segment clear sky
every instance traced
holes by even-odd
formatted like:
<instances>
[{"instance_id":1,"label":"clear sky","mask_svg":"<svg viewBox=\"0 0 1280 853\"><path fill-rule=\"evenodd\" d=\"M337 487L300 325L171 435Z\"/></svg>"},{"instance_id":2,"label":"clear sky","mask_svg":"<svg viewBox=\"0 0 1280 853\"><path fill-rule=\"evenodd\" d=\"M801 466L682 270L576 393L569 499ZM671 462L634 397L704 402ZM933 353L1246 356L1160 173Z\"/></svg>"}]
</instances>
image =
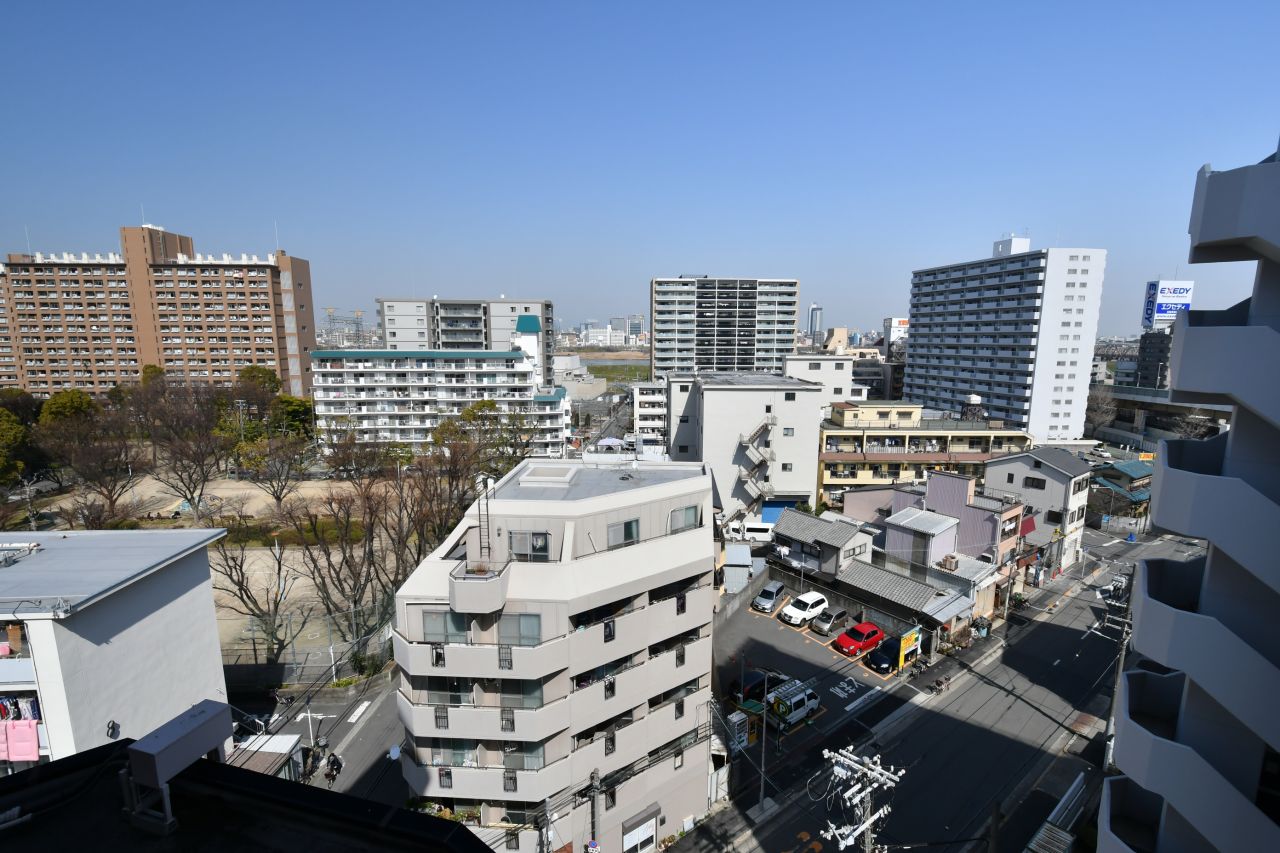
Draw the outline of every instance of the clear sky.
<instances>
[{"instance_id":1,"label":"clear sky","mask_svg":"<svg viewBox=\"0 0 1280 853\"><path fill-rule=\"evenodd\" d=\"M1280 2L571 3L15 2L3 4L0 88L6 106L0 148L0 252L26 250L25 225L35 251L117 250L117 227L148 221L194 236L198 251L268 252L277 222L282 247L311 260L319 307L371 308L374 296L498 294L553 298L563 321L648 310L648 279L659 274L800 278L802 300L824 304L826 325L874 326L886 315L906 313L911 269L984 256L1002 232L1028 230L1034 244L1109 249L1101 334L1136 332L1143 282L1155 276L1195 278L1198 307L1226 307L1247 294L1253 271L1247 264L1188 267L1186 229L1196 169L1206 162L1225 169L1256 162L1274 150L1280 130L1280 74L1274 62Z\"/></svg>"}]
</instances>

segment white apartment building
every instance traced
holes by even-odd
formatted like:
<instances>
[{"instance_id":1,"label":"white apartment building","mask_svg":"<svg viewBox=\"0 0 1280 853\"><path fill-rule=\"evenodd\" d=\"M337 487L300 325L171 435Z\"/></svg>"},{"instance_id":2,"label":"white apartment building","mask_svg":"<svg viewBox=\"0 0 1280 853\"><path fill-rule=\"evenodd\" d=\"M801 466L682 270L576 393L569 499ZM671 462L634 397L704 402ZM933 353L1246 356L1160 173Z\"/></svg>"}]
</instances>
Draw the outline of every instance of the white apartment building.
<instances>
[{"instance_id":1,"label":"white apartment building","mask_svg":"<svg viewBox=\"0 0 1280 853\"><path fill-rule=\"evenodd\" d=\"M7 707L7 717L0 727L11 769L22 769L38 762L58 759L126 737L139 738L203 700L227 701L206 547L224 535L223 530L15 532L0 543L0 605L7 631L0 641L0 699ZM38 756L32 760L31 727L38 738Z\"/></svg>"},{"instance_id":2,"label":"white apartment building","mask_svg":"<svg viewBox=\"0 0 1280 853\"><path fill-rule=\"evenodd\" d=\"M474 832L496 849L530 851L567 847L582 851L592 839L604 850L654 850L657 841L707 812L710 753L714 544L710 476L702 464L647 462L612 465L526 460L505 476L409 578L397 594L393 644L400 677L397 705L411 745L400 755L404 777L413 792L461 812L479 814Z\"/></svg>"},{"instance_id":3,"label":"white apartment building","mask_svg":"<svg viewBox=\"0 0 1280 853\"><path fill-rule=\"evenodd\" d=\"M788 355L784 361L784 374L790 377L820 384L822 388L822 418L830 418L833 404L844 402L865 402L868 397L868 387L853 382L852 359L847 355L810 354Z\"/></svg>"},{"instance_id":4,"label":"white apartment building","mask_svg":"<svg viewBox=\"0 0 1280 853\"><path fill-rule=\"evenodd\" d=\"M533 428L532 455L560 457L571 434L571 407L564 388L541 387L538 361L523 348L510 351L474 350L417 351L361 350L318 350L313 353L313 389L317 434L323 444L354 430L358 440L371 443L401 443L420 453L435 427L477 401L493 400L501 412L522 414ZM515 343L536 351L537 345L531 336L514 336Z\"/></svg>"},{"instance_id":5,"label":"white apartment building","mask_svg":"<svg viewBox=\"0 0 1280 853\"><path fill-rule=\"evenodd\" d=\"M637 448L642 444L662 452L667 452L667 386L665 381L632 383L633 427Z\"/></svg>"},{"instance_id":6,"label":"white apartment building","mask_svg":"<svg viewBox=\"0 0 1280 853\"><path fill-rule=\"evenodd\" d=\"M651 279L651 374L654 379L675 372L711 371L732 372L782 372L784 356L795 352L798 320L798 281L779 279L738 279L680 277Z\"/></svg>"},{"instance_id":7,"label":"white apartment building","mask_svg":"<svg viewBox=\"0 0 1280 853\"><path fill-rule=\"evenodd\" d=\"M484 350L509 351L517 348L513 341L517 334L537 333L541 384L552 384L551 362L554 349L554 318L553 303L547 300L475 299L442 299L437 296L429 300L416 299L382 298L377 299L378 325L383 335L383 342L388 350ZM536 331L528 318L538 320Z\"/></svg>"},{"instance_id":8,"label":"white apartment building","mask_svg":"<svg viewBox=\"0 0 1280 853\"><path fill-rule=\"evenodd\" d=\"M1132 590L1132 647L1148 660L1124 673L1115 703L1114 763L1123 774L1105 780L1098 822L1098 850L1104 853L1139 851L1256 851L1280 849L1280 641L1275 627L1280 606L1280 580L1274 535L1280 526L1280 382L1249 365L1274 365L1280 352L1276 331L1280 289L1280 155L1279 151L1255 165L1222 172L1203 167L1197 177L1189 231L1191 263L1257 261L1252 297L1223 310L1178 311L1174 324L1170 400L1175 403L1232 405L1231 431L1206 440L1166 440L1157 454L1151 501L1153 523L1157 528L1209 540L1207 554L1191 560L1140 561Z\"/></svg>"},{"instance_id":9,"label":"white apartment building","mask_svg":"<svg viewBox=\"0 0 1280 853\"><path fill-rule=\"evenodd\" d=\"M1058 447L1039 447L1032 450L993 458L986 462L985 484L988 491L1015 496L1024 504L1023 522L1025 542L1045 549L1043 564L1053 571L1070 569L1083 557L1083 539L1092 467L1074 454Z\"/></svg>"},{"instance_id":10,"label":"white apartment building","mask_svg":"<svg viewBox=\"0 0 1280 853\"><path fill-rule=\"evenodd\" d=\"M942 411L958 411L969 393L982 395L991 416L1025 428L1038 441L1082 437L1107 251L1087 248L1054 248L1031 251L1029 238L1012 237L995 242L991 258L914 271L912 282L907 362L904 389L905 398Z\"/></svg>"},{"instance_id":11,"label":"white apartment building","mask_svg":"<svg viewBox=\"0 0 1280 853\"><path fill-rule=\"evenodd\" d=\"M823 385L791 377L758 373L703 373L668 376L667 448L672 460L696 460L708 465L714 478L720 507L726 520L743 515L773 522L785 508L804 502L814 505L820 427L822 422Z\"/></svg>"}]
</instances>

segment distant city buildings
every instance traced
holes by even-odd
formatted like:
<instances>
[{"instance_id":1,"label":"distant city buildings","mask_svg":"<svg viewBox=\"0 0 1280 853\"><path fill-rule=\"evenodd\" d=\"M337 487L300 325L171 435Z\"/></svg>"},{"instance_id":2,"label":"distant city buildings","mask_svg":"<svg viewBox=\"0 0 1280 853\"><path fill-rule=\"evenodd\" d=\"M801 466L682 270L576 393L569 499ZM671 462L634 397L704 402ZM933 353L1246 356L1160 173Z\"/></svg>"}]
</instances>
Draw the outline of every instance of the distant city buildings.
<instances>
[{"instance_id":1,"label":"distant city buildings","mask_svg":"<svg viewBox=\"0 0 1280 853\"><path fill-rule=\"evenodd\" d=\"M905 341L909 335L910 323L909 318L889 317L883 319L883 330L880 344L886 359L890 357L892 345L899 341Z\"/></svg>"},{"instance_id":2,"label":"distant city buildings","mask_svg":"<svg viewBox=\"0 0 1280 853\"><path fill-rule=\"evenodd\" d=\"M1014 237L995 242L990 258L914 271L912 280L909 339L904 381L904 397L942 411L956 410L968 394L980 394L991 415L1028 430L1038 441L1079 438L1082 434L1106 258L1106 250L1065 248L1031 250L1028 238Z\"/></svg>"},{"instance_id":3,"label":"distant city buildings","mask_svg":"<svg viewBox=\"0 0 1280 853\"><path fill-rule=\"evenodd\" d=\"M288 394L305 395L310 386L309 357L316 334L309 262L280 252L266 256L197 254L192 238L149 225L120 228L122 253L10 253L0 271L0 387L19 387L41 397L71 387L100 395L118 385L139 383L143 365L159 365L172 380L195 384L230 385L244 366L264 366L279 375Z\"/></svg>"},{"instance_id":4,"label":"distant city buildings","mask_svg":"<svg viewBox=\"0 0 1280 853\"><path fill-rule=\"evenodd\" d=\"M816 303L811 303L808 312L808 317L807 334L811 345L820 346L824 344L823 315L823 310L821 306Z\"/></svg>"},{"instance_id":5,"label":"distant city buildings","mask_svg":"<svg viewBox=\"0 0 1280 853\"><path fill-rule=\"evenodd\" d=\"M782 372L784 356L796 352L798 317L798 281L782 279L734 279L678 277L651 280L651 368L654 379L675 372L714 371Z\"/></svg>"},{"instance_id":6,"label":"distant city buildings","mask_svg":"<svg viewBox=\"0 0 1280 853\"><path fill-rule=\"evenodd\" d=\"M618 466L527 459L497 483L397 591L393 641L399 686L395 699L408 738L398 761L411 792L458 812L475 811L474 832L498 850L586 849L590 841L609 851L653 851L660 839L706 814L712 757L711 680L716 554L711 478L702 464L640 462Z\"/></svg>"},{"instance_id":7,"label":"distant city buildings","mask_svg":"<svg viewBox=\"0 0 1280 853\"><path fill-rule=\"evenodd\" d=\"M428 350L485 350L508 351L514 349L513 339L516 335L536 332L539 345L540 383L549 385L552 381L552 361L555 325L553 303L547 300L517 300L504 297L496 299L414 299L378 298L377 309L379 325L383 332L384 346L391 351ZM538 328L534 330L530 321L536 321Z\"/></svg>"}]
</instances>

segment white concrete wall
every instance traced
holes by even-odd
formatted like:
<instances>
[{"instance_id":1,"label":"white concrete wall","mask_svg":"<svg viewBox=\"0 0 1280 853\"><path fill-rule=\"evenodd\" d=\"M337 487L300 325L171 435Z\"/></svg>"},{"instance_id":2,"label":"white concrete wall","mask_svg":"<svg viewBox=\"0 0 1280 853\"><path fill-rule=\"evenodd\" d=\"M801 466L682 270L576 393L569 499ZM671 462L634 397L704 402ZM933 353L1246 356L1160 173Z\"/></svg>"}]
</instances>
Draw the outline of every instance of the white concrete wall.
<instances>
[{"instance_id":1,"label":"white concrete wall","mask_svg":"<svg viewBox=\"0 0 1280 853\"><path fill-rule=\"evenodd\" d=\"M28 625L53 760L109 742L108 722L119 723L119 737L140 738L202 700L227 701L207 554L201 549L63 620L33 620Z\"/></svg>"},{"instance_id":2,"label":"white concrete wall","mask_svg":"<svg viewBox=\"0 0 1280 853\"><path fill-rule=\"evenodd\" d=\"M1036 350L1028 430L1037 441L1081 438L1084 430L1084 413L1086 408L1106 260L1106 250L1086 248L1051 248L1047 252L1038 341Z\"/></svg>"},{"instance_id":3,"label":"white concrete wall","mask_svg":"<svg viewBox=\"0 0 1280 853\"><path fill-rule=\"evenodd\" d=\"M786 357L784 372L787 376L821 384L822 418L830 417L832 404L855 398L862 398L865 394L865 388L860 388L857 394L850 392L853 385L852 370L852 359L846 356L799 354ZM817 369L812 368L816 363Z\"/></svg>"}]
</instances>

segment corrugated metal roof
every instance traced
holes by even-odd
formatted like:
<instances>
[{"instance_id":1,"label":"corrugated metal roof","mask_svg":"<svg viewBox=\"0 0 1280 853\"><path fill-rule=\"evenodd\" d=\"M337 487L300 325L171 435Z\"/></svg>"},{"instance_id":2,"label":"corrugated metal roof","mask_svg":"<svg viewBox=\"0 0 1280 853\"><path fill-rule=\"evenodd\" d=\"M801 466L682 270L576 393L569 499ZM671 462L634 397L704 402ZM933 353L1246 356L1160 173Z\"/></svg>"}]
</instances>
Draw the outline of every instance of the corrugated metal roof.
<instances>
[{"instance_id":1,"label":"corrugated metal roof","mask_svg":"<svg viewBox=\"0 0 1280 853\"><path fill-rule=\"evenodd\" d=\"M1132 479L1137 479L1153 475L1154 467L1149 463L1139 460L1126 460L1110 463L1104 466L1100 471L1114 470Z\"/></svg>"},{"instance_id":2,"label":"corrugated metal roof","mask_svg":"<svg viewBox=\"0 0 1280 853\"><path fill-rule=\"evenodd\" d=\"M843 548L858 532L860 528L855 525L837 521L829 521L792 509L785 509L775 523L774 532L800 541L826 544L837 549Z\"/></svg>"},{"instance_id":3,"label":"corrugated metal roof","mask_svg":"<svg viewBox=\"0 0 1280 853\"><path fill-rule=\"evenodd\" d=\"M958 524L958 519L914 507L909 507L889 516L885 523L935 536Z\"/></svg>"},{"instance_id":4,"label":"corrugated metal roof","mask_svg":"<svg viewBox=\"0 0 1280 853\"><path fill-rule=\"evenodd\" d=\"M922 612L936 599L944 595L943 591L888 570L855 559L851 565L837 576L838 581L916 612Z\"/></svg>"}]
</instances>

